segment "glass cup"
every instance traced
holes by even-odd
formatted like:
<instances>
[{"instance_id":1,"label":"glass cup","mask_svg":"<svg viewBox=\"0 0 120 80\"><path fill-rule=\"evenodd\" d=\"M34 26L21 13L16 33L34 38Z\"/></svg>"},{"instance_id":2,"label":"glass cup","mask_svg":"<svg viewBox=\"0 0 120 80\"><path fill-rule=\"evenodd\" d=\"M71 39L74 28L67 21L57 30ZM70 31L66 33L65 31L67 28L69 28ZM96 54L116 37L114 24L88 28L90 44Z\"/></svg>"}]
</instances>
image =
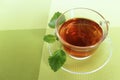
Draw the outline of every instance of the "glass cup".
<instances>
[{"instance_id":1,"label":"glass cup","mask_svg":"<svg viewBox=\"0 0 120 80\"><path fill-rule=\"evenodd\" d=\"M77 59L85 59L91 56L94 52L104 40L106 37L108 33L108 21L106 21L106 20L101 14L94 10L87 8L75 8L68 10L65 12L57 19L56 24L56 34L65 52L71 56L72 58Z\"/></svg>"}]
</instances>

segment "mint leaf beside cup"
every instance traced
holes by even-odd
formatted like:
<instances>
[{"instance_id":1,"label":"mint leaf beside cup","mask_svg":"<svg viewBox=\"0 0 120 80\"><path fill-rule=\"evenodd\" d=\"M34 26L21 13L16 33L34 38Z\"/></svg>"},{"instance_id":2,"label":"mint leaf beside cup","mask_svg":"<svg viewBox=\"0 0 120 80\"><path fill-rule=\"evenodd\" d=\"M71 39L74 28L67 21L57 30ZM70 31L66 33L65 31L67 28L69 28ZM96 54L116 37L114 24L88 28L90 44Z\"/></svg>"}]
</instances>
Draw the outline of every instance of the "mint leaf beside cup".
<instances>
[{"instance_id":1,"label":"mint leaf beside cup","mask_svg":"<svg viewBox=\"0 0 120 80\"><path fill-rule=\"evenodd\" d=\"M52 70L55 72L61 68L65 62L66 60L66 55L64 51L60 49L56 51L50 56L49 57L48 61L49 59L49 65L50 65Z\"/></svg>"},{"instance_id":2,"label":"mint leaf beside cup","mask_svg":"<svg viewBox=\"0 0 120 80\"><path fill-rule=\"evenodd\" d=\"M49 43L52 43L56 41L56 36L51 34L47 34L49 35L45 35L43 40Z\"/></svg>"},{"instance_id":3,"label":"mint leaf beside cup","mask_svg":"<svg viewBox=\"0 0 120 80\"><path fill-rule=\"evenodd\" d=\"M59 12L56 12L53 16L48 24L49 27L51 28L55 28L55 24L57 19L59 18L57 17L61 17L59 16L63 14ZM63 18L60 23L66 22L65 21L65 16L63 16Z\"/></svg>"}]
</instances>

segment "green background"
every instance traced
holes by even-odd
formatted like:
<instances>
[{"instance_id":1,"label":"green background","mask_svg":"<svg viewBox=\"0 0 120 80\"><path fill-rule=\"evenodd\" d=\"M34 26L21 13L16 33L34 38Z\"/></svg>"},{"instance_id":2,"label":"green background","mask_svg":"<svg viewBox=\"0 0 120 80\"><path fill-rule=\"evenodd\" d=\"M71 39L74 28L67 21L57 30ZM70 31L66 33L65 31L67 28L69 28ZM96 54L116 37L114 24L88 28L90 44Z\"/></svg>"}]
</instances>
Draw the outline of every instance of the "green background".
<instances>
[{"instance_id":1,"label":"green background","mask_svg":"<svg viewBox=\"0 0 120 80\"><path fill-rule=\"evenodd\" d=\"M41 54L42 50L43 41L42 40L44 32L45 34L45 29L36 29L32 30L16 30L4 31L0 31L0 80L37 80L39 72Z\"/></svg>"},{"instance_id":2,"label":"green background","mask_svg":"<svg viewBox=\"0 0 120 80\"><path fill-rule=\"evenodd\" d=\"M0 0L0 80L38 80L40 65L42 51L43 43L43 37L46 31L47 24L49 12L50 5L50 1L48 0Z\"/></svg>"}]
</instances>

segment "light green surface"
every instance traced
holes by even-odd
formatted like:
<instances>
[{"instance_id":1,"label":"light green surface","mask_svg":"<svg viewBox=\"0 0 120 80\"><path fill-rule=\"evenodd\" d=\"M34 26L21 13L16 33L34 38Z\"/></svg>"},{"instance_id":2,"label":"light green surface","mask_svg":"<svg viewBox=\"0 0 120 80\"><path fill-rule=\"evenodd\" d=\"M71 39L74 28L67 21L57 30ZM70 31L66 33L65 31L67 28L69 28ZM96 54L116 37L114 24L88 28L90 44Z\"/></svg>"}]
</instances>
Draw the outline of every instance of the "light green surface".
<instances>
[{"instance_id":1,"label":"light green surface","mask_svg":"<svg viewBox=\"0 0 120 80\"><path fill-rule=\"evenodd\" d=\"M62 70L57 71L59 72L54 73L50 68L47 62L48 56L46 55L42 55L42 58L40 67L40 71L39 78L38 80L120 80L120 75L119 77L120 71L120 66L119 62L120 58L119 59L120 54L118 53L120 53L120 49L119 48L120 44L118 35L120 32L119 33L120 28L115 27L115 28L113 27L111 28L110 29L109 34L111 38L112 42L112 44L113 54L111 59L109 63L104 67L100 70L94 73L85 75L77 75L66 72ZM42 54L48 53L49 55L48 48L47 43L46 45L45 43Z\"/></svg>"},{"instance_id":2,"label":"light green surface","mask_svg":"<svg viewBox=\"0 0 120 80\"><path fill-rule=\"evenodd\" d=\"M0 31L0 80L38 80L39 71L41 56L42 48L43 44L43 40L42 39L45 32L45 29L35 29L31 30L18 30L4 31Z\"/></svg>"}]
</instances>

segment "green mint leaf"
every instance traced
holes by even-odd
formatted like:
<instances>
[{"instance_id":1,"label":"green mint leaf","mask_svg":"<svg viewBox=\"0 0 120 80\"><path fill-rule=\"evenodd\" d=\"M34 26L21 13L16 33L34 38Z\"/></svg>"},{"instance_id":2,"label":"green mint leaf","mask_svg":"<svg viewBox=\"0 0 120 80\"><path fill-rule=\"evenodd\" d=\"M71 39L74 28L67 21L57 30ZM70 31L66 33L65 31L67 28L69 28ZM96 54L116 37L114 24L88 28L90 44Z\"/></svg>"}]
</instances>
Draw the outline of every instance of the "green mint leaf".
<instances>
[{"instance_id":1,"label":"green mint leaf","mask_svg":"<svg viewBox=\"0 0 120 80\"><path fill-rule=\"evenodd\" d=\"M62 13L58 12L56 12L53 16L48 24L50 28L55 28L56 21L58 18ZM62 20L61 19L60 24L64 22L65 22L65 15Z\"/></svg>"},{"instance_id":2,"label":"green mint leaf","mask_svg":"<svg viewBox=\"0 0 120 80\"><path fill-rule=\"evenodd\" d=\"M56 36L51 34L47 34L49 35L45 35L43 39L45 41L49 43L52 43L56 41Z\"/></svg>"},{"instance_id":3,"label":"green mint leaf","mask_svg":"<svg viewBox=\"0 0 120 80\"><path fill-rule=\"evenodd\" d=\"M55 72L62 67L66 60L66 55L64 51L60 49L60 50L55 51L52 55L53 56L50 56L48 60L49 62L49 64L52 70Z\"/></svg>"}]
</instances>

